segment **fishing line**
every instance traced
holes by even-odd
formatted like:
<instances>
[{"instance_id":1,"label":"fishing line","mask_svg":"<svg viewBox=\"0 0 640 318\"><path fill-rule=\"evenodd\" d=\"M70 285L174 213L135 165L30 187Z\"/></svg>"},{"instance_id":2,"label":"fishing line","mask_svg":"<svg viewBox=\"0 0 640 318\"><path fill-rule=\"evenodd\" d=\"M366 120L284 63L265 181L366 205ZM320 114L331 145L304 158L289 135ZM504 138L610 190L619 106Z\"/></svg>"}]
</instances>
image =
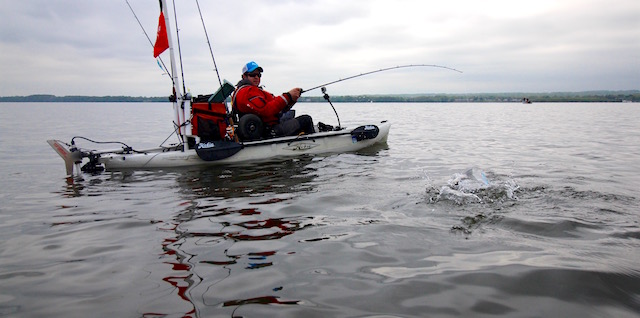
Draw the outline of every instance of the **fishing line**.
<instances>
[{"instance_id":1,"label":"fishing line","mask_svg":"<svg viewBox=\"0 0 640 318\"><path fill-rule=\"evenodd\" d=\"M215 70L221 87L222 87L222 83L218 69L216 63L212 48L207 31L203 17L201 11L198 0L195 0L199 12L203 27L206 39L207 39L207 44L208 44L211 55L214 65L214 70Z\"/></svg>"},{"instance_id":2,"label":"fishing line","mask_svg":"<svg viewBox=\"0 0 640 318\"><path fill-rule=\"evenodd\" d=\"M401 68L420 67L431 67L447 69L453 71L461 73L463 72L453 68L444 66L429 64L412 64L410 65L404 65L386 68L376 70L359 74L357 75L351 76L334 81L319 85L315 87L305 90L301 90L301 93L310 91L326 86L340 82L370 74Z\"/></svg>"},{"instance_id":3,"label":"fishing line","mask_svg":"<svg viewBox=\"0 0 640 318\"><path fill-rule=\"evenodd\" d=\"M129 0L125 0L131 11L138 23L149 42L152 47L154 47L154 44L146 31L141 23L141 22L136 14L128 1ZM157 62L162 64L161 66L162 70L168 74L172 82L173 82L173 78L172 76L161 57L158 57L159 62Z\"/></svg>"}]
</instances>

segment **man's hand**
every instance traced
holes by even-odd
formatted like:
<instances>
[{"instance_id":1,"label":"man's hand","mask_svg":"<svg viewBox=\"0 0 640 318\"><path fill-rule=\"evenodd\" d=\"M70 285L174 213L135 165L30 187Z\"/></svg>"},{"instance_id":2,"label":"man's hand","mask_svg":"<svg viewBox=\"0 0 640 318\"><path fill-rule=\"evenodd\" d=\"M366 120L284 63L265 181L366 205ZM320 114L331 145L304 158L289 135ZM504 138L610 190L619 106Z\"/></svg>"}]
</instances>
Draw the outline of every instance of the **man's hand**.
<instances>
[{"instance_id":1,"label":"man's hand","mask_svg":"<svg viewBox=\"0 0 640 318\"><path fill-rule=\"evenodd\" d=\"M288 92L293 100L293 102L296 102L300 96L302 89L300 88L293 88Z\"/></svg>"}]
</instances>

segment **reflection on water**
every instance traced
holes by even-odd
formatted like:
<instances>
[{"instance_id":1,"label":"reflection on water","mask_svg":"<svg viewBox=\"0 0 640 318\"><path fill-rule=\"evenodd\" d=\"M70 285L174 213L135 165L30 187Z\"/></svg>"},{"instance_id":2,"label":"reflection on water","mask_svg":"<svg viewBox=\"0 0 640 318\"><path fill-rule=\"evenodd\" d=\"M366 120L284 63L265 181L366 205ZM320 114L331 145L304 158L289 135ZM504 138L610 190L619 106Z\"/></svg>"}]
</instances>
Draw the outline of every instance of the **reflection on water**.
<instances>
[{"instance_id":1,"label":"reflection on water","mask_svg":"<svg viewBox=\"0 0 640 318\"><path fill-rule=\"evenodd\" d=\"M263 211L273 206L281 207L300 192L312 191L316 171L309 166L313 159L303 158L294 160L229 167L217 167L179 172L177 178L180 196L186 200L182 205L182 209L163 229L169 236L164 241L163 248L166 252L163 256L171 264L173 273L162 279L178 289L177 295L191 305L184 315L201 315L203 306L223 307L233 309L248 305L295 305L299 300L285 300L276 294L283 286L274 286L264 294L256 297L221 297L217 291L220 285L227 285L226 281L234 281L246 271L263 270L274 265L279 258L290 256L296 252L279 250L283 245L277 243L285 237L313 225L313 218L305 216L276 217ZM247 207L236 208L243 205Z\"/></svg>"},{"instance_id":2,"label":"reflection on water","mask_svg":"<svg viewBox=\"0 0 640 318\"><path fill-rule=\"evenodd\" d=\"M148 305L140 307L145 318L169 315L190 316L207 316L212 312L224 311L232 315L240 307L260 305L292 305L311 304L308 300L286 294L287 287L282 283L285 273L280 265L290 262L302 252L299 245L349 237L348 233L329 234L317 233L290 239L286 238L303 230L337 224L345 220L328 221L318 215L297 212L305 194L313 194L324 181L319 181L318 170L335 171L344 176L341 166L345 164L352 165L351 176L371 177L373 171L370 163L376 160L375 151L359 155L348 155L325 158L305 158L248 165L214 167L188 170L130 171L107 172L68 180L60 192L63 197L80 199L103 200L112 204L103 211L82 212L56 215L62 220L51 223L55 226L67 226L128 218L147 220L162 235L158 246L148 248L160 250L156 264L146 281L152 285L160 281L165 283L142 292L143 297L152 297ZM154 210L165 202L177 201L175 197L156 197L164 194L156 188L173 189L180 201L173 209L160 213ZM374 224L374 220L358 220L341 224ZM126 211L113 214L120 207ZM156 201L149 208L149 200ZM143 210L135 209L136 204Z\"/></svg>"},{"instance_id":3,"label":"reflection on water","mask_svg":"<svg viewBox=\"0 0 640 318\"><path fill-rule=\"evenodd\" d=\"M294 195L298 192L311 191L309 183L317 176L315 169L308 165L315 159L309 157L303 157L298 159L251 164L204 168L197 170L181 171L177 181L185 191L183 195L204 198L233 198L251 196L258 196L265 193L274 194L289 194Z\"/></svg>"},{"instance_id":4,"label":"reflection on water","mask_svg":"<svg viewBox=\"0 0 640 318\"><path fill-rule=\"evenodd\" d=\"M436 315L511 315L521 310L520 305L483 295L459 309L450 305L462 287L481 295L486 287L499 295L511 294L516 303L534 302L552 287L553 277L561 277L565 286L578 296L568 297L568 293L555 294L553 306L560 307L586 299L606 305L614 297L633 310L638 309L633 286L640 282L632 260L620 261L621 247L613 242L609 253L584 258L585 248L576 248L584 237L634 239L634 228L609 231L603 224L586 220L591 216L583 207L592 206L602 213L629 215L627 209L617 210L616 204L626 207L637 200L632 197L577 190L567 186L558 190L536 185L530 186L514 177L474 168L455 173L440 184L426 177L424 199L412 201L411 196L396 201L385 197L383 210L361 208L375 198L367 195L367 191L383 195L383 185L374 191L366 181L377 177L374 164L378 157L342 155L324 158L308 158L241 166L154 172L112 172L69 181L60 193L63 197L126 202L119 214L117 202L107 211L77 211L79 206L60 206L68 213L57 213L52 227L71 227L86 224L142 220L155 227L158 245L144 247L158 252L139 293L149 304L138 307L144 317L178 316L183 317L305 315L331 316L337 313L358 316L389 312L405 312L407 316ZM585 214L582 219L550 220L546 216L522 217L522 205L545 206L551 210L577 199L589 201L574 211ZM479 235L502 239L502 232L515 233L510 242L493 242L487 246L473 240ZM462 234L469 244L454 244L456 236L434 236L429 231ZM167 194L167 188L179 199L172 209L161 208L166 202L176 202L175 198L158 198ZM592 282L600 276L614 289L608 290ZM446 211L435 226L424 220L437 218L440 210ZM348 176L352 180L350 184L333 183ZM342 204L359 201L355 210ZM620 268L618 273L609 272L613 262ZM627 277L631 282L620 284L620 275ZM585 308L577 307L572 313L583 314ZM552 254L552 250L562 250L562 257ZM364 299L375 305L358 304ZM449 231L444 227L451 218ZM129 208L140 204L141 210Z\"/></svg>"}]
</instances>

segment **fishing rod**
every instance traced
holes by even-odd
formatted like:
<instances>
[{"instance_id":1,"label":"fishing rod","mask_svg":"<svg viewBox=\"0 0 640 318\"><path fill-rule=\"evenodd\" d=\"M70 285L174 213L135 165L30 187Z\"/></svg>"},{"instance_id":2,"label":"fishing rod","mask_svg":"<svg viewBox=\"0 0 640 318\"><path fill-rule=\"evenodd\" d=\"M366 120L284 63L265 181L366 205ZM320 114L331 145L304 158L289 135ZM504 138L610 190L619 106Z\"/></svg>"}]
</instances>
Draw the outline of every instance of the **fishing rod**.
<instances>
[{"instance_id":1,"label":"fishing rod","mask_svg":"<svg viewBox=\"0 0 640 318\"><path fill-rule=\"evenodd\" d=\"M206 27L199 4L198 0L196 0L197 7L199 12L203 27L208 46L209 46L210 53L214 64L214 68L216 72L221 88L223 86L222 83L215 59L212 49L211 42L210 42Z\"/></svg>"},{"instance_id":2,"label":"fishing rod","mask_svg":"<svg viewBox=\"0 0 640 318\"><path fill-rule=\"evenodd\" d=\"M340 82L359 77L375 73L396 69L402 68L419 67L431 67L447 69L456 72L463 73L462 71L452 68L444 66L428 64L413 64L409 65L404 65L386 68L376 70L355 75L340 79L317 86L306 90L301 90L301 93L310 91L326 86Z\"/></svg>"}]
</instances>

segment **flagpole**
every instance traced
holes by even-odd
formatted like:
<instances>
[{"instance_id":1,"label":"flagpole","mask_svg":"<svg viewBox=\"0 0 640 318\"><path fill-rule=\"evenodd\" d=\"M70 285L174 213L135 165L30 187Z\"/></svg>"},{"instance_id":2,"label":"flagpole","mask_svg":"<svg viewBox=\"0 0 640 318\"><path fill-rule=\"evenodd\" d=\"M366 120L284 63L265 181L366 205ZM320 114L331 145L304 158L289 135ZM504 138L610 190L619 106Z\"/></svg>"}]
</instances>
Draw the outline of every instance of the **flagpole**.
<instances>
[{"instance_id":1,"label":"flagpole","mask_svg":"<svg viewBox=\"0 0 640 318\"><path fill-rule=\"evenodd\" d=\"M177 72L175 56L168 11L168 7L165 0L160 0L165 21L167 35L169 46L171 73L173 85L173 89L175 94L175 100L173 101L173 105L175 113L175 122L178 128L177 130L179 133L184 145L184 150L187 150L188 144L185 137L186 133L183 125L185 121L184 106L184 97L181 91L179 83L178 72Z\"/></svg>"}]
</instances>

